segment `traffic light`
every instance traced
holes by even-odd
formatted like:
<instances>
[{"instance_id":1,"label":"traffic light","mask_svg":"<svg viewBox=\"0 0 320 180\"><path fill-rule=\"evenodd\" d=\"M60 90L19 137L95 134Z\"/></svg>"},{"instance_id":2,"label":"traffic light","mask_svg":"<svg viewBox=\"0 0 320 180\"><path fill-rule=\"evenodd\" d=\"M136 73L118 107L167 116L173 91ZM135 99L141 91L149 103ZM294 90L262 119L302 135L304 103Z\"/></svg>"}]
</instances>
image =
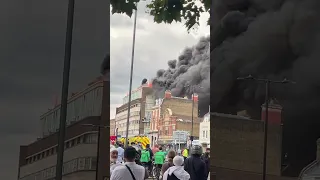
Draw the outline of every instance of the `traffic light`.
<instances>
[{"instance_id":1,"label":"traffic light","mask_svg":"<svg viewBox=\"0 0 320 180\"><path fill-rule=\"evenodd\" d=\"M193 141L194 137L192 136L190 136L190 140Z\"/></svg>"}]
</instances>

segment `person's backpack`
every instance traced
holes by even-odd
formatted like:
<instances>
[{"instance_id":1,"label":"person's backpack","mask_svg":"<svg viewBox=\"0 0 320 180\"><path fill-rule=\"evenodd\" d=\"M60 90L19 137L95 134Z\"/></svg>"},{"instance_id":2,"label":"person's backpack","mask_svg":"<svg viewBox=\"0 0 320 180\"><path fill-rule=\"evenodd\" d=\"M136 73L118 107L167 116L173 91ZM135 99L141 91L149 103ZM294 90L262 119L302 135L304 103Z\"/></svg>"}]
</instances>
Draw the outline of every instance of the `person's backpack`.
<instances>
[{"instance_id":1,"label":"person's backpack","mask_svg":"<svg viewBox=\"0 0 320 180\"><path fill-rule=\"evenodd\" d=\"M164 162L164 156L162 152L157 152L154 156L155 165L156 164L163 164Z\"/></svg>"},{"instance_id":2,"label":"person's backpack","mask_svg":"<svg viewBox=\"0 0 320 180\"><path fill-rule=\"evenodd\" d=\"M169 173L166 180L179 180L179 178L178 178L172 173L170 176Z\"/></svg>"},{"instance_id":3,"label":"person's backpack","mask_svg":"<svg viewBox=\"0 0 320 180\"><path fill-rule=\"evenodd\" d=\"M142 150L141 152L141 156L140 161L143 163L149 162L150 160L150 152L146 150Z\"/></svg>"}]
</instances>

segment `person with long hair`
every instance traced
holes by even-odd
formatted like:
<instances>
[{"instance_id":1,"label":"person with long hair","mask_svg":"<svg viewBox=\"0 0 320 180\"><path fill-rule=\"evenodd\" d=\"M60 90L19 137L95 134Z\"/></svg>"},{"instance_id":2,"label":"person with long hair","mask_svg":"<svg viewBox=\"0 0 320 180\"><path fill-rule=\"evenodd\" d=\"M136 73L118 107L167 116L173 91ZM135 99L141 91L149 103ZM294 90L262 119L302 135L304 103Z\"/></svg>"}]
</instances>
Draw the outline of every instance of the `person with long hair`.
<instances>
[{"instance_id":1,"label":"person with long hair","mask_svg":"<svg viewBox=\"0 0 320 180\"><path fill-rule=\"evenodd\" d=\"M173 159L176 155L175 151L171 150L172 151L169 151L167 156L168 160L168 162L164 163L162 166L161 172L161 176L163 176L164 172L166 172L168 168L169 168L173 166L174 166L173 161Z\"/></svg>"}]
</instances>

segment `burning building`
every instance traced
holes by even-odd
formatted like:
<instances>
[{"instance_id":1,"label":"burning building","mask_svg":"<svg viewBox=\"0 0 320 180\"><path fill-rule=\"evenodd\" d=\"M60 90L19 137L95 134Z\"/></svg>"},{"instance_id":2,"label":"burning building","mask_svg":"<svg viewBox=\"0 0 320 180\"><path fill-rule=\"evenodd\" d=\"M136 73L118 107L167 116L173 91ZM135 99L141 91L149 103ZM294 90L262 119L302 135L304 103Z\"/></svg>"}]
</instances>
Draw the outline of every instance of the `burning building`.
<instances>
[{"instance_id":1,"label":"burning building","mask_svg":"<svg viewBox=\"0 0 320 180\"><path fill-rule=\"evenodd\" d=\"M190 100L193 93L197 93L199 97L199 106L200 116L202 116L208 112L210 100L210 37L202 37L199 41L194 47L189 47L184 50L178 58L178 60L172 60L168 61L168 66L169 66L167 70L162 69L158 71L156 76L153 80L153 88L155 92L156 98L163 98L166 90L171 90L172 96L184 98L186 95Z\"/></svg>"}]
</instances>

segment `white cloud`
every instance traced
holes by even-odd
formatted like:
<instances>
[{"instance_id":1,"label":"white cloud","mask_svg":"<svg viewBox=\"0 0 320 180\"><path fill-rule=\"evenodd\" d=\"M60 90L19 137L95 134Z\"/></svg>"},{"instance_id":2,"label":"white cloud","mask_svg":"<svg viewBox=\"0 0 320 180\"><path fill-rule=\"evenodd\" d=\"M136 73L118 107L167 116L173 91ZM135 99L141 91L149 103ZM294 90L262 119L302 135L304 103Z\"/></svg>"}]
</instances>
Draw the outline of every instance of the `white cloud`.
<instances>
[{"instance_id":1,"label":"white cloud","mask_svg":"<svg viewBox=\"0 0 320 180\"><path fill-rule=\"evenodd\" d=\"M207 35L209 35L210 28L205 24L210 14L203 14L200 19L200 26L194 31L188 33L183 23L161 24L157 24L153 22L153 17L145 13L145 3L140 3L138 10L137 25L135 49L134 64L133 81L132 88L135 89L140 85L142 79L145 78L149 79L155 76L157 70L167 68L167 61L177 58L182 50L186 47L195 45L200 37ZM110 43L111 47L111 83L110 118L114 118L116 107L120 106L122 102L122 98L127 94L129 87L129 80L133 34L133 23L134 17L130 18L125 15L119 14L111 15L111 26L110 33L111 39Z\"/></svg>"}]
</instances>

